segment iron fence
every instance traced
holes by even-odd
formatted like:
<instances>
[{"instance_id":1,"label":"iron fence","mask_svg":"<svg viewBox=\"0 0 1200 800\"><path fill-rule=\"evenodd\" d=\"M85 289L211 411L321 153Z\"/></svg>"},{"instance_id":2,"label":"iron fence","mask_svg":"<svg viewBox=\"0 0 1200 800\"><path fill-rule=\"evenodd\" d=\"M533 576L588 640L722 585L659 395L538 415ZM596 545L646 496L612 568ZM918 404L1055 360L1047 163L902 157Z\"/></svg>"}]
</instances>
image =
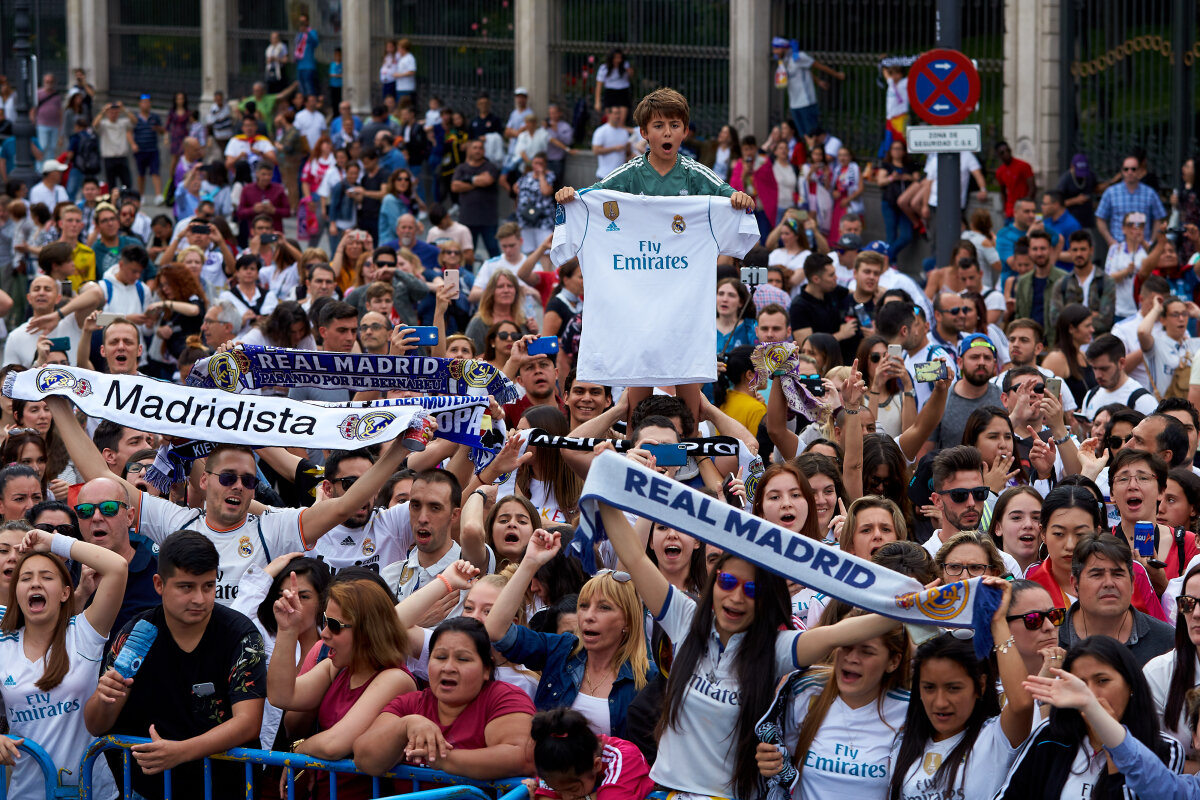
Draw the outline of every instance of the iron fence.
<instances>
[{"instance_id":1,"label":"iron fence","mask_svg":"<svg viewBox=\"0 0 1200 800\"><path fill-rule=\"evenodd\" d=\"M1181 160L1196 151L1194 106L1196 98L1194 72L1200 59L1200 44L1197 40L1195 0L1114 0L1102 3L1064 0L1062 104L1063 145L1060 167L1065 169L1073 152L1088 153L1092 169L1104 179L1116 173L1123 157L1136 148L1145 149L1152 170L1169 186L1175 183Z\"/></svg>"},{"instance_id":2,"label":"iron fence","mask_svg":"<svg viewBox=\"0 0 1200 800\"><path fill-rule=\"evenodd\" d=\"M291 43L286 0L229 0L228 18L231 22L228 39L227 68L228 96L235 98L250 95L254 82L265 80L265 51L269 44L271 32L278 32L291 55ZM290 71L284 74L294 77L294 65L289 63Z\"/></svg>"},{"instance_id":3,"label":"iron fence","mask_svg":"<svg viewBox=\"0 0 1200 800\"><path fill-rule=\"evenodd\" d=\"M594 97L596 73L612 49L620 46L634 70L633 101L660 86L674 87L688 97L692 120L702 136L712 136L727 121L729 92L729 54L730 0L698 0L684 4L675 0L630 0L621 3L586 0L559 0L552 4L549 45L552 93L570 106L582 100L591 109ZM587 140L582 136L577 132L576 141Z\"/></svg>"},{"instance_id":4,"label":"iron fence","mask_svg":"<svg viewBox=\"0 0 1200 800\"><path fill-rule=\"evenodd\" d=\"M878 64L883 55L917 55L936 46L937 21L936 0L773 0L771 34L798 40L800 48L828 66L846 74L844 82L815 71L813 77L826 85L817 87L821 125L841 139L859 159L874 157L883 137L885 114L884 86ZM1004 0L962 0L962 51L975 60L981 82L979 111L966 121L981 124L984 142L981 156L991 152L992 145L1002 137L1003 101ZM787 91L772 91L770 119L774 125L787 115ZM763 58L772 58L768 42L763 42Z\"/></svg>"},{"instance_id":5,"label":"iron fence","mask_svg":"<svg viewBox=\"0 0 1200 800\"><path fill-rule=\"evenodd\" d=\"M444 106L460 111L469 119L473 112L475 98L480 91L487 91L492 99L493 111L504 119L512 105L511 94L513 88L514 0L456 0L442 5L432 14L429 0L379 0L371 3L371 96L376 103L382 95L377 67L382 63L386 41L408 38L417 61L418 116L431 95L437 96Z\"/></svg>"},{"instance_id":6,"label":"iron fence","mask_svg":"<svg viewBox=\"0 0 1200 800\"><path fill-rule=\"evenodd\" d=\"M59 88L74 84L74 77L68 74L67 55L67 39L66 0L32 0L31 22L33 27L31 42L32 52L37 58L39 74L54 73L58 79ZM0 1L0 74L5 74L14 80L18 72L17 63L12 53L13 43L13 3Z\"/></svg>"},{"instance_id":7,"label":"iron fence","mask_svg":"<svg viewBox=\"0 0 1200 800\"><path fill-rule=\"evenodd\" d=\"M130 97L145 92L169 95L175 91L184 91L192 98L198 98L201 86L200 0L184 0L166 3L159 0L109 0L109 84L111 93L120 97Z\"/></svg>"}]
</instances>

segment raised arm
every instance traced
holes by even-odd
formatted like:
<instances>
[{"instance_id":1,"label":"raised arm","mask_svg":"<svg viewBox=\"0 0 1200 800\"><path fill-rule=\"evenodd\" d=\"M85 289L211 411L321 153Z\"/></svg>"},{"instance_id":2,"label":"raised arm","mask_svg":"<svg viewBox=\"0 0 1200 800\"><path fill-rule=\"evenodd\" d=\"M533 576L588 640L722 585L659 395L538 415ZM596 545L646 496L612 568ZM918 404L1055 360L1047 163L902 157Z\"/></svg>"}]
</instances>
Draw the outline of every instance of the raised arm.
<instances>
[{"instance_id":1,"label":"raised arm","mask_svg":"<svg viewBox=\"0 0 1200 800\"><path fill-rule=\"evenodd\" d=\"M139 516L141 491L110 471L106 462L73 413L71 403L62 396L46 396L46 402L51 411L58 434L66 447L71 459L84 478L89 481L99 477L109 477L119 482L126 490L130 497L131 512L135 520Z\"/></svg>"},{"instance_id":2,"label":"raised arm","mask_svg":"<svg viewBox=\"0 0 1200 800\"><path fill-rule=\"evenodd\" d=\"M441 603L448 602L451 597L456 605L460 591L469 589L472 581L481 571L466 560L461 559L454 562L440 574L438 579L433 580L396 604L395 609L401 627L408 639L411 653L419 653L424 645L424 631L420 623ZM450 605L446 611L453 610L454 605ZM439 578L445 575L445 581Z\"/></svg>"},{"instance_id":3,"label":"raised arm","mask_svg":"<svg viewBox=\"0 0 1200 800\"><path fill-rule=\"evenodd\" d=\"M561 533L548 533L539 527L534 533L527 547L526 553L512 577L502 590L485 619L485 627L490 639L495 642L503 638L525 602L525 597L534 576L539 568L553 559L561 548Z\"/></svg>"},{"instance_id":4,"label":"raised arm","mask_svg":"<svg viewBox=\"0 0 1200 800\"><path fill-rule=\"evenodd\" d=\"M605 530L624 569L632 576L635 587L650 613L657 617L663 610L670 588L669 582L647 556L645 545L621 511L601 502L599 508Z\"/></svg>"},{"instance_id":5,"label":"raised arm","mask_svg":"<svg viewBox=\"0 0 1200 800\"><path fill-rule=\"evenodd\" d=\"M1137 330L1139 344L1144 352L1152 352L1154 348L1154 325L1158 322L1163 310L1163 300L1161 296L1154 296L1153 306L1149 312L1139 324Z\"/></svg>"},{"instance_id":6,"label":"raised arm","mask_svg":"<svg viewBox=\"0 0 1200 800\"><path fill-rule=\"evenodd\" d=\"M902 432L897 442L908 459L914 459L934 431L943 414L952 379L934 382L931 395L918 413L914 424Z\"/></svg>"},{"instance_id":7,"label":"raised arm","mask_svg":"<svg viewBox=\"0 0 1200 800\"><path fill-rule=\"evenodd\" d=\"M311 711L317 708L333 680L334 672L331 662L321 662L303 675L298 676L294 654L303 624L301 617L298 580L293 572L279 598L275 601L273 609L277 625L276 643L268 666L267 677L267 694L272 705L285 710Z\"/></svg>"},{"instance_id":8,"label":"raised arm","mask_svg":"<svg viewBox=\"0 0 1200 800\"><path fill-rule=\"evenodd\" d=\"M1005 705L1000 714L1000 724L1012 747L1017 748L1028 738L1033 720L1033 697L1022 683L1028 676L1024 661L1013 641L1009 624L1006 618L1011 601L1012 587L1010 582L1002 578L989 576L983 579L983 584L1002 591L1002 601L992 617L991 627L1001 682L1005 693Z\"/></svg>"},{"instance_id":9,"label":"raised arm","mask_svg":"<svg viewBox=\"0 0 1200 800\"><path fill-rule=\"evenodd\" d=\"M780 384L781 378L773 378L775 384L769 396L767 412L765 416L767 433L771 440L779 450L781 457L785 460L790 460L796 456L799 445L799 437L787 427L788 410L783 390Z\"/></svg>"},{"instance_id":10,"label":"raised arm","mask_svg":"<svg viewBox=\"0 0 1200 800\"><path fill-rule=\"evenodd\" d=\"M62 534L45 532L36 528L27 532L18 549L19 553L33 552L62 554L98 573L98 585L92 597L91 604L83 614L94 630L102 636L107 637L123 600L128 571L128 565L122 556L101 546L77 540Z\"/></svg>"},{"instance_id":11,"label":"raised arm","mask_svg":"<svg viewBox=\"0 0 1200 800\"><path fill-rule=\"evenodd\" d=\"M835 648L859 643L881 636L898 627L900 623L877 614L868 614L846 618L833 625L816 627L806 631L796 639L794 654L796 663L802 665L810 665L822 663Z\"/></svg>"},{"instance_id":12,"label":"raised arm","mask_svg":"<svg viewBox=\"0 0 1200 800\"><path fill-rule=\"evenodd\" d=\"M377 462L340 497L324 500L306 509L301 513L300 522L306 544L310 546L329 530L351 516L355 510L370 502L397 469L409 450L398 437L388 445Z\"/></svg>"}]
</instances>

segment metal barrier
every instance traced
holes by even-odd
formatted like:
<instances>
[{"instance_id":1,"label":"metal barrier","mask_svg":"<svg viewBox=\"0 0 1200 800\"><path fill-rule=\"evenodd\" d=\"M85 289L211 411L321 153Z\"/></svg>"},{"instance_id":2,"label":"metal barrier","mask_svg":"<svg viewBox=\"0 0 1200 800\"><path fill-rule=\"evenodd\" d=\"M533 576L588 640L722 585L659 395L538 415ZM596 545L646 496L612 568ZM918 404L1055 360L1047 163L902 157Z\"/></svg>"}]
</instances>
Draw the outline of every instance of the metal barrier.
<instances>
[{"instance_id":1,"label":"metal barrier","mask_svg":"<svg viewBox=\"0 0 1200 800\"><path fill-rule=\"evenodd\" d=\"M41 770L45 787L45 797L49 800L69 800L78 796L76 787L59 787L58 782L58 770L48 753L36 743L26 739L22 743L17 745L19 750L31 757ZM7 800L9 777L7 768L0 766L0 800ZM19 737L7 737L14 740Z\"/></svg>"},{"instance_id":2,"label":"metal barrier","mask_svg":"<svg viewBox=\"0 0 1200 800\"><path fill-rule=\"evenodd\" d=\"M380 779L385 778L411 782L411 791L402 795L389 795L383 800L393 800L401 796L407 800L491 800L494 796L501 800L526 800L527 792L520 777L495 781L477 781L426 768L400 766L379 777L364 775L349 759L330 761L296 753L240 748L234 748L203 759L205 799L212 799L211 760L243 762L246 776L246 800L254 800L254 766L276 766L286 768L287 800L294 800L294 782L297 771L308 769L329 772L330 800L337 799L336 775L340 773L372 777L372 797L380 798ZM47 794L47 797L91 800L91 776L95 760L106 750L122 749L122 774L120 779L126 798L131 794L131 757L129 747L151 741L145 737L107 736L91 742L81 761L79 790L76 795L70 786L63 793ZM164 772L166 784L165 798L171 799L171 770ZM420 783L447 784L436 789L420 790ZM49 774L55 774L52 762Z\"/></svg>"}]
</instances>

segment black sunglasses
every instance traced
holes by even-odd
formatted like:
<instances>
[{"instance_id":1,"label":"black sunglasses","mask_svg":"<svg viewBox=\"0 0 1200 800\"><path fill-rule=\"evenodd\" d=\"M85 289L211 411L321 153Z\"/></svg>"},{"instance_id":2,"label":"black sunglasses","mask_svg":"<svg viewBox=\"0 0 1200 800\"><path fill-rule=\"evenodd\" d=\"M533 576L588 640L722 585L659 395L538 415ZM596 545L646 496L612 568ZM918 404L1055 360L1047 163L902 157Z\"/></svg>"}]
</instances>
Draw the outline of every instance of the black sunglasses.
<instances>
[{"instance_id":1,"label":"black sunglasses","mask_svg":"<svg viewBox=\"0 0 1200 800\"><path fill-rule=\"evenodd\" d=\"M496 338L500 340L509 341L515 341L521 338L522 334L518 332L502 331L496 333Z\"/></svg>"},{"instance_id":2,"label":"black sunglasses","mask_svg":"<svg viewBox=\"0 0 1200 800\"><path fill-rule=\"evenodd\" d=\"M1106 442L1108 447L1113 450L1119 450L1127 442L1132 438L1132 434L1129 434L1123 437L1114 435L1107 437Z\"/></svg>"},{"instance_id":3,"label":"black sunglasses","mask_svg":"<svg viewBox=\"0 0 1200 800\"><path fill-rule=\"evenodd\" d=\"M872 352L869 357L872 363L877 363L881 361L884 356L884 354L877 352Z\"/></svg>"},{"instance_id":4,"label":"black sunglasses","mask_svg":"<svg viewBox=\"0 0 1200 800\"><path fill-rule=\"evenodd\" d=\"M340 478L333 478L327 479L330 483L340 485L343 491L347 491L359 480L359 476L347 476Z\"/></svg>"},{"instance_id":5,"label":"black sunglasses","mask_svg":"<svg viewBox=\"0 0 1200 800\"><path fill-rule=\"evenodd\" d=\"M328 627L332 634L337 635L344 629L351 629L354 627L352 624L343 622L329 616L323 612L321 616L319 627L322 629Z\"/></svg>"},{"instance_id":6,"label":"black sunglasses","mask_svg":"<svg viewBox=\"0 0 1200 800\"><path fill-rule=\"evenodd\" d=\"M40 530L51 533L57 533L78 538L76 530L74 526L69 524L62 524L56 525L48 523L37 523L34 527Z\"/></svg>"},{"instance_id":7,"label":"black sunglasses","mask_svg":"<svg viewBox=\"0 0 1200 800\"><path fill-rule=\"evenodd\" d=\"M939 492L939 494L948 495L952 502L959 504L966 502L968 495L978 502L984 502L987 498L990 490L984 486L967 489L952 489Z\"/></svg>"},{"instance_id":8,"label":"black sunglasses","mask_svg":"<svg viewBox=\"0 0 1200 800\"><path fill-rule=\"evenodd\" d=\"M238 482L239 478L246 489L254 491L258 483L258 479L256 475L246 474L239 475L232 472L224 472L216 473L209 471L205 471L211 475L216 475L221 486L228 487L232 487Z\"/></svg>"},{"instance_id":9,"label":"black sunglasses","mask_svg":"<svg viewBox=\"0 0 1200 800\"><path fill-rule=\"evenodd\" d=\"M1049 619L1052 624L1056 627L1061 626L1065 620L1066 611L1062 608L1054 608L1044 611L1035 611L1024 614L1007 616L1006 620L1010 622L1020 619L1023 621L1024 625L1027 630L1038 630L1042 625L1044 619Z\"/></svg>"}]
</instances>

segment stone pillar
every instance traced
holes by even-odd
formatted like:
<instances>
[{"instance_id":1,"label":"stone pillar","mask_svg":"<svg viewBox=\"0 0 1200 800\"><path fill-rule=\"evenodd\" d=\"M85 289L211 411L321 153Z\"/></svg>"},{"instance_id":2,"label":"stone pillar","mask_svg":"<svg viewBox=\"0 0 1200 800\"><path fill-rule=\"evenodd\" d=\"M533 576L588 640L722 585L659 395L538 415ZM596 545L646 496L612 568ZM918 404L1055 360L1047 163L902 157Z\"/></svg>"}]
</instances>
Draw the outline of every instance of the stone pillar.
<instances>
[{"instance_id":1,"label":"stone pillar","mask_svg":"<svg viewBox=\"0 0 1200 800\"><path fill-rule=\"evenodd\" d=\"M528 89L530 106L541 119L544 115L552 93L550 61L551 0L514 0L514 87L522 86Z\"/></svg>"},{"instance_id":2,"label":"stone pillar","mask_svg":"<svg viewBox=\"0 0 1200 800\"><path fill-rule=\"evenodd\" d=\"M228 33L229 0L201 0L202 97L201 102L206 109L212 102L214 94L220 90L229 101L228 84L229 39Z\"/></svg>"},{"instance_id":3,"label":"stone pillar","mask_svg":"<svg viewBox=\"0 0 1200 800\"><path fill-rule=\"evenodd\" d=\"M741 131L767 131L769 115L769 92L771 87L772 65L769 57L771 0L740 0L730 4L730 23L729 60L730 75L729 120Z\"/></svg>"},{"instance_id":4,"label":"stone pillar","mask_svg":"<svg viewBox=\"0 0 1200 800\"><path fill-rule=\"evenodd\" d=\"M372 100L372 76L378 64L374 63L371 54L371 22L370 3L358 0L342 3L343 24L342 39L344 78L343 83L343 99L350 102L353 113L363 115L369 114Z\"/></svg>"},{"instance_id":5,"label":"stone pillar","mask_svg":"<svg viewBox=\"0 0 1200 800\"><path fill-rule=\"evenodd\" d=\"M68 55L67 74L58 76L61 86L68 87L74 84L74 71L77 67L84 69L87 79L95 88L100 99L107 97L109 86L109 52L108 3L97 0L67 0L67 35Z\"/></svg>"},{"instance_id":6,"label":"stone pillar","mask_svg":"<svg viewBox=\"0 0 1200 800\"><path fill-rule=\"evenodd\" d=\"M1053 186L1059 177L1058 156L1061 135L1060 98L1060 60L1061 4L1036 0L1008 0L1005 11L1003 133L1015 156L1032 164L1040 191ZM993 98L981 98L982 103L994 102Z\"/></svg>"}]
</instances>

